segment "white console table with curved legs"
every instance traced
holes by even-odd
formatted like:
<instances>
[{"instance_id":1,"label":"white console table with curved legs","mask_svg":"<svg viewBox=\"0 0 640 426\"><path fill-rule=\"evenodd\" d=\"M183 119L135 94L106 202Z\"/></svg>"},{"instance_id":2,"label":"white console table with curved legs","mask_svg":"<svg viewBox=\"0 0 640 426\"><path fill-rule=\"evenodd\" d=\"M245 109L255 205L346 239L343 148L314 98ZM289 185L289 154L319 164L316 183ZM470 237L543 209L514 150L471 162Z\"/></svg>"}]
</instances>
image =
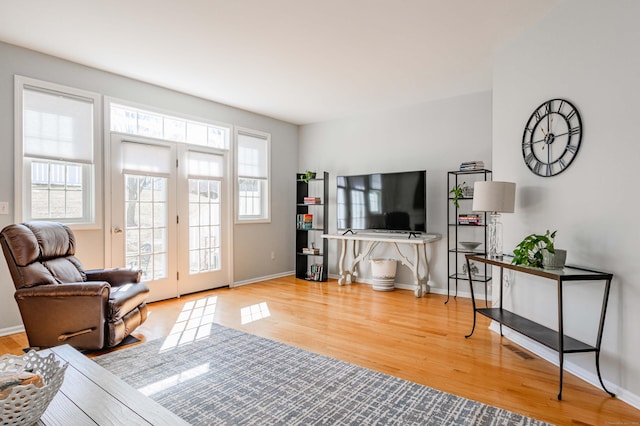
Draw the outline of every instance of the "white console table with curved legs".
<instances>
[{"instance_id":1,"label":"white console table with curved legs","mask_svg":"<svg viewBox=\"0 0 640 426\"><path fill-rule=\"evenodd\" d=\"M414 296L420 297L429 292L429 264L426 249L426 245L442 239L439 234L422 234L410 237L406 234L400 235L393 235L362 233L352 233L348 234L322 234L323 238L340 241L341 250L339 260L339 271L340 277L337 283L342 286L357 281L356 265L367 257L378 244L391 244L398 255L402 264L408 266L413 274L415 283ZM352 257L349 269L344 269L345 261L349 244L351 248ZM401 252L399 245L410 245L412 254L412 259ZM424 276L420 276L420 263L424 265ZM365 245L361 250L361 243Z\"/></svg>"}]
</instances>

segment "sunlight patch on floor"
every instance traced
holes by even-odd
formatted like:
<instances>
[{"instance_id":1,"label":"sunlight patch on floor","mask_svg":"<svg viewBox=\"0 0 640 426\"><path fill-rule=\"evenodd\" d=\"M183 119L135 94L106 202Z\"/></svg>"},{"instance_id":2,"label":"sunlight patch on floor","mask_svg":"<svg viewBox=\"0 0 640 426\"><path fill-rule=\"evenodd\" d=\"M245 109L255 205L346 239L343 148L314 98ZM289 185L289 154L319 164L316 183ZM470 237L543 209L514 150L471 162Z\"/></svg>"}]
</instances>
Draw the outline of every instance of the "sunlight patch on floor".
<instances>
[{"instance_id":1,"label":"sunlight patch on floor","mask_svg":"<svg viewBox=\"0 0 640 426\"><path fill-rule=\"evenodd\" d=\"M207 373L210 370L209 363L205 363L158 381L138 389L142 393L147 396L157 393Z\"/></svg>"},{"instance_id":2,"label":"sunlight patch on floor","mask_svg":"<svg viewBox=\"0 0 640 426\"><path fill-rule=\"evenodd\" d=\"M161 352L170 349L208 337L211 331L211 325L213 324L217 301L217 295L186 302L182 310L160 349Z\"/></svg>"},{"instance_id":3,"label":"sunlight patch on floor","mask_svg":"<svg viewBox=\"0 0 640 426\"><path fill-rule=\"evenodd\" d=\"M261 302L263 303L256 304L246 307L241 308L241 324L245 324L269 317L271 316L268 306L266 302Z\"/></svg>"}]
</instances>

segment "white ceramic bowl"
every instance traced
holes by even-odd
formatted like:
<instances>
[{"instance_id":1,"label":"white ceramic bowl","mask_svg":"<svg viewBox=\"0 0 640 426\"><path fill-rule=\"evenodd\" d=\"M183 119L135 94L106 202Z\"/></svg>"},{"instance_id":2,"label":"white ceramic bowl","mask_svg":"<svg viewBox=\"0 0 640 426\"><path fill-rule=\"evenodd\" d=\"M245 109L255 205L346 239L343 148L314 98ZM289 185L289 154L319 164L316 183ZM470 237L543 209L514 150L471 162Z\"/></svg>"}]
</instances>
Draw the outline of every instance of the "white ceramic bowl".
<instances>
[{"instance_id":1,"label":"white ceramic bowl","mask_svg":"<svg viewBox=\"0 0 640 426\"><path fill-rule=\"evenodd\" d=\"M482 242L469 241L466 241L458 243L465 249L469 250L473 250L482 244L480 243Z\"/></svg>"}]
</instances>

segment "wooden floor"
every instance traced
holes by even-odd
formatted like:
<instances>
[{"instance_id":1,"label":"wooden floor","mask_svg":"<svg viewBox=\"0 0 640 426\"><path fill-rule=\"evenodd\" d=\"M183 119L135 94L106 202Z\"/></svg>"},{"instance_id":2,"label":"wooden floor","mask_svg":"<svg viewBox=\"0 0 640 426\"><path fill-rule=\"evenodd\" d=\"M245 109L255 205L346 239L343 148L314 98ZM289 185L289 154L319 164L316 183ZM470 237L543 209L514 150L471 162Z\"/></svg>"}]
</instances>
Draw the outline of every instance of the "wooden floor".
<instances>
[{"instance_id":1,"label":"wooden floor","mask_svg":"<svg viewBox=\"0 0 640 426\"><path fill-rule=\"evenodd\" d=\"M446 306L444 295L431 294L417 300L411 291L375 292L366 283L340 287L334 279L324 283L309 282L287 277L231 289L226 288L150 304L150 318L133 334L144 341L165 337L177 329L176 325L188 314L194 315L193 302L207 300L210 307L215 303L214 322L356 364L431 387L559 425L639 425L640 411L617 399L609 397L603 390L566 373L562 401L556 399L558 388L558 368L488 330L489 320L481 316L474 335L468 339L463 336L470 331L472 316L470 300L464 298L452 299ZM24 334L0 337L0 353L18 353L29 344Z\"/></svg>"}]
</instances>

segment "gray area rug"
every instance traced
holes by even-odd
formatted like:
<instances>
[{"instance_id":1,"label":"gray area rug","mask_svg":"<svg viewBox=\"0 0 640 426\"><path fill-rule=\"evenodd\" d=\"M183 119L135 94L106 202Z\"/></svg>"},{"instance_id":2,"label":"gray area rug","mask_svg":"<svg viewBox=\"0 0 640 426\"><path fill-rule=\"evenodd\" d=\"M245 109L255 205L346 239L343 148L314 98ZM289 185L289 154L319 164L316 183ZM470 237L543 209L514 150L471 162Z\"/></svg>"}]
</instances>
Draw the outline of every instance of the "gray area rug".
<instances>
[{"instance_id":1,"label":"gray area rug","mask_svg":"<svg viewBox=\"0 0 640 426\"><path fill-rule=\"evenodd\" d=\"M546 423L364 368L219 325L213 324L209 337L169 349L162 349L164 338L97 357L93 360L168 409L194 425L447 425L542 425Z\"/></svg>"}]
</instances>

